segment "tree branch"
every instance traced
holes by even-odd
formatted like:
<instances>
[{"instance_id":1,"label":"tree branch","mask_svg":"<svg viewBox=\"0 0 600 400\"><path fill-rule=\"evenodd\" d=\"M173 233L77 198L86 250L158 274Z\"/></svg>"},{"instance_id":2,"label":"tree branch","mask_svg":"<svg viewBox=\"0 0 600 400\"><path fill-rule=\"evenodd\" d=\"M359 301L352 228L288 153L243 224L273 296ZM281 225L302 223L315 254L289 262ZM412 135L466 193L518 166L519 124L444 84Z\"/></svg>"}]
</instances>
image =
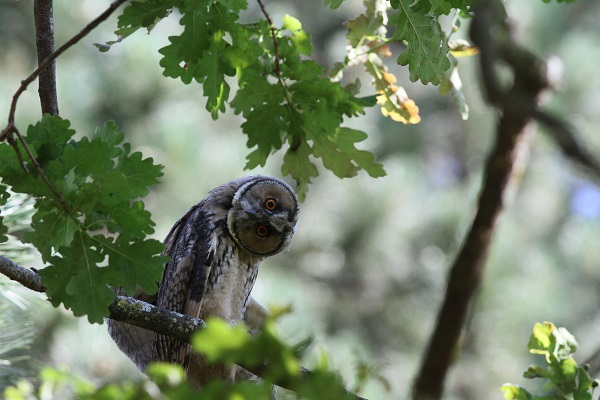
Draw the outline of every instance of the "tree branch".
<instances>
[{"instance_id":1,"label":"tree branch","mask_svg":"<svg viewBox=\"0 0 600 400\"><path fill-rule=\"evenodd\" d=\"M40 276L33 270L22 267L11 260L3 256L0 256L0 272L12 280L13 280L34 291L43 293L47 290L43 285Z\"/></svg>"},{"instance_id":2,"label":"tree branch","mask_svg":"<svg viewBox=\"0 0 600 400\"><path fill-rule=\"evenodd\" d=\"M38 66L46 59L52 56L54 52L54 35L53 12L53 0L34 0L34 15L36 31L36 44L38 60ZM42 72L39 77L39 86L38 90L40 101L42 114L46 114L58 115L59 111L56 87L56 60L52 60Z\"/></svg>"},{"instance_id":3,"label":"tree branch","mask_svg":"<svg viewBox=\"0 0 600 400\"><path fill-rule=\"evenodd\" d=\"M68 49L77 43L111 15L117 8L128 0L115 0L105 11L87 25L77 34L55 51L40 64L27 78L22 81L20 86L13 96L8 117L8 124L0 133L0 141L2 141L9 135L16 131L14 123L17 102L21 95L34 80L58 57Z\"/></svg>"},{"instance_id":4,"label":"tree branch","mask_svg":"<svg viewBox=\"0 0 600 400\"><path fill-rule=\"evenodd\" d=\"M205 328L206 324L202 319L168 310L136 299L124 296L118 296L109 307L109 314L108 318L140 327L160 334L169 336L186 343L191 343L192 336L195 332ZM47 290L42 284L41 278L35 270L24 268L4 256L0 256L0 273L34 291L43 293ZM262 366L258 366L241 364L240 366L257 376L263 376L268 364L267 360ZM289 383L285 381L272 382L278 386L289 389ZM301 367L301 375L305 377L310 375L311 371ZM357 400L368 400L357 395L350 393Z\"/></svg>"},{"instance_id":5,"label":"tree branch","mask_svg":"<svg viewBox=\"0 0 600 400\"><path fill-rule=\"evenodd\" d=\"M488 252L497 220L504 206L504 198L526 130L527 125L533 117L529 110L537 109L537 97L547 85L543 62L514 43L507 28L503 6L496 0L479 0L471 27L471 37L480 50L480 67L489 102L497 106L502 115L497 124L495 144L486 162L483 186L479 196L476 215L450 270L445 296L425 355L413 389L413 399L418 400L441 399L446 374L461 348L459 342L468 312L472 306L475 293L480 285ZM513 85L508 89L503 88L495 72L495 67L500 61L512 67L514 75ZM527 104L525 108L520 105Z\"/></svg>"}]
</instances>

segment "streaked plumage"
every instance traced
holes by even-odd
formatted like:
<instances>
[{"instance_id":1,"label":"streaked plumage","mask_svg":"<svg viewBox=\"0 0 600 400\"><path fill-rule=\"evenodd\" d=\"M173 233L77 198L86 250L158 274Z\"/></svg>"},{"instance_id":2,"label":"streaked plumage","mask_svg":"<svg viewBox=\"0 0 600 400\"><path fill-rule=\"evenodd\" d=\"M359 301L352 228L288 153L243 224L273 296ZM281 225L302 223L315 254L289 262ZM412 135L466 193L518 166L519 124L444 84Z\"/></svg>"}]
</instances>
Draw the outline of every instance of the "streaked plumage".
<instances>
[{"instance_id":1,"label":"streaked plumage","mask_svg":"<svg viewBox=\"0 0 600 400\"><path fill-rule=\"evenodd\" d=\"M290 186L275 178L255 176L241 178L216 188L204 199L193 207L178 220L165 239L165 253L170 256L157 295L151 296L143 294L136 296L164 308L205 319L212 315L234 323L242 322L246 313L249 325L259 324L266 311L250 297L260 264L266 257L277 254L288 246L293 235L299 212L297 199ZM220 366L207 366L199 356L191 353L190 346L177 340L126 324L109 320L109 332L120 349L143 371L149 362L158 360L181 364L185 366L190 382L197 388L216 377L233 380L236 372L236 367Z\"/></svg>"}]
</instances>

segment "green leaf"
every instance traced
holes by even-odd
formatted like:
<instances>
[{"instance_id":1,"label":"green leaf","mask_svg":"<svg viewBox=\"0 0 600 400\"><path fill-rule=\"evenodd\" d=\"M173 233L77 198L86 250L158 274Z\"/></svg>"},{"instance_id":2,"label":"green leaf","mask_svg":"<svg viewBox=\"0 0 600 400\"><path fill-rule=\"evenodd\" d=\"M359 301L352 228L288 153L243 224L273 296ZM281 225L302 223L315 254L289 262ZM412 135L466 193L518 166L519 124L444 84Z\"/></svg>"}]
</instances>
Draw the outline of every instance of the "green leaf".
<instances>
[{"instance_id":1,"label":"green leaf","mask_svg":"<svg viewBox=\"0 0 600 400\"><path fill-rule=\"evenodd\" d=\"M367 96L358 98L357 99L358 102L365 107L372 107L376 105L377 103L377 99L380 95L369 95L371 96Z\"/></svg>"},{"instance_id":2,"label":"green leaf","mask_svg":"<svg viewBox=\"0 0 600 400\"><path fill-rule=\"evenodd\" d=\"M506 384L499 389L503 392L505 400L533 400L534 396L522 387L516 385Z\"/></svg>"},{"instance_id":3,"label":"green leaf","mask_svg":"<svg viewBox=\"0 0 600 400\"><path fill-rule=\"evenodd\" d=\"M129 5L125 7L122 13L118 18L117 23L117 28L114 32L118 39L101 43L93 43L94 46L98 48L100 52L108 52L113 45L121 42L128 37L143 27L147 28L148 32L162 19L170 13L176 1L166 0L146 0L142 1L131 1Z\"/></svg>"},{"instance_id":4,"label":"green leaf","mask_svg":"<svg viewBox=\"0 0 600 400\"><path fill-rule=\"evenodd\" d=\"M180 36L171 36L168 40L172 43L158 51L164 56L159 63L164 69L163 75L175 78L180 78L187 85L194 79L199 83L203 84L204 94L207 98L206 108L210 112L213 119L217 118L219 112L224 112L226 103L229 99L230 87L224 77L235 75L235 68L250 62L252 54L240 55L244 50L233 48L224 37L228 30L233 30L231 36L236 38L235 43L239 44L240 29L236 22L239 16L236 12L244 6L237 1L228 1L216 3L205 1L193 3L189 2L179 23L185 28ZM232 10L223 6L233 6Z\"/></svg>"},{"instance_id":5,"label":"green leaf","mask_svg":"<svg viewBox=\"0 0 600 400\"><path fill-rule=\"evenodd\" d=\"M49 262L52 255L52 252L63 246L70 246L76 232L80 229L77 223L68 215L64 209L57 207L46 202L38 202L36 205L37 211L32 217L32 231L25 232L23 235L23 241L33 244L37 248L41 255L44 262Z\"/></svg>"},{"instance_id":6,"label":"green leaf","mask_svg":"<svg viewBox=\"0 0 600 400\"><path fill-rule=\"evenodd\" d=\"M123 143L122 147L123 151L118 158L115 169L122 173L128 185L128 190L124 193L114 193L120 197L131 199L146 196L149 192L149 187L158 183L158 178L163 175L162 169L162 165L155 164L153 158L143 158L142 152L135 152L131 153L131 145L127 143Z\"/></svg>"},{"instance_id":7,"label":"green leaf","mask_svg":"<svg viewBox=\"0 0 600 400\"><path fill-rule=\"evenodd\" d=\"M547 368L535 365L529 367L523 376L527 378L543 378L547 379L544 389L549 393L543 396L533 396L535 400L569 399L584 400L591 400L593 387L593 382L585 367L579 366L571 355L575 352L577 345L575 338L564 328L558 328L550 322L535 323L528 345L531 353L545 355L548 364Z\"/></svg>"},{"instance_id":8,"label":"green leaf","mask_svg":"<svg viewBox=\"0 0 600 400\"><path fill-rule=\"evenodd\" d=\"M547 378L548 376L548 371L544 368L540 366L536 365L530 365L523 375L526 378L531 379L540 377L543 378Z\"/></svg>"},{"instance_id":9,"label":"green leaf","mask_svg":"<svg viewBox=\"0 0 600 400\"><path fill-rule=\"evenodd\" d=\"M120 28L137 27L148 27L154 24L159 20L167 16L170 10L174 5L175 1L157 0L146 0L144 1L131 1L129 5L125 7L122 14L118 18L118 27Z\"/></svg>"},{"instance_id":10,"label":"green leaf","mask_svg":"<svg viewBox=\"0 0 600 400\"><path fill-rule=\"evenodd\" d=\"M430 0L431 2L432 12L437 15L448 15L451 11L453 7L450 1L444 0Z\"/></svg>"},{"instance_id":11,"label":"green leaf","mask_svg":"<svg viewBox=\"0 0 600 400\"><path fill-rule=\"evenodd\" d=\"M182 60L179 55L179 51L181 47L181 37L176 36L169 37L170 44L162 48L157 51L163 56L158 64L164 68L163 73L164 76L174 78L180 78L184 84L189 84L193 80L194 74L194 68L190 68L186 62Z\"/></svg>"},{"instance_id":12,"label":"green leaf","mask_svg":"<svg viewBox=\"0 0 600 400\"><path fill-rule=\"evenodd\" d=\"M528 348L531 353L545 355L548 362L551 362L551 355L553 354L555 347L555 338L553 334L555 328L554 324L547 322L542 323L536 323L534 326L533 331L528 344Z\"/></svg>"},{"instance_id":13,"label":"green leaf","mask_svg":"<svg viewBox=\"0 0 600 400\"><path fill-rule=\"evenodd\" d=\"M43 283L47 288L46 294L51 303L56 307L62 303L67 308L72 310L75 316L87 315L88 319L91 323L101 323L108 314L108 306L116 297L115 293L107 286L105 275L108 268L98 266L105 259L95 246L88 234L80 232L76 235L70 247L62 247L58 250L61 255L52 257L50 266L39 271Z\"/></svg>"},{"instance_id":14,"label":"green leaf","mask_svg":"<svg viewBox=\"0 0 600 400\"><path fill-rule=\"evenodd\" d=\"M248 4L247 0L218 0L218 2L224 6L227 9L235 13L239 13L239 11L248 9Z\"/></svg>"},{"instance_id":15,"label":"green leaf","mask_svg":"<svg viewBox=\"0 0 600 400\"><path fill-rule=\"evenodd\" d=\"M380 45L385 38L386 33L387 15L387 7L381 7L381 2L371 1L365 2L366 12L353 19L348 21L346 25L348 32L346 36L354 52L363 52L368 49L362 46L375 45L375 47Z\"/></svg>"},{"instance_id":16,"label":"green leaf","mask_svg":"<svg viewBox=\"0 0 600 400\"><path fill-rule=\"evenodd\" d=\"M112 271L112 275L110 279L112 285L122 287L128 294L133 295L138 284L146 293L155 293L158 287L156 282L160 282L162 276L164 264L168 259L168 257L158 255L163 251L164 247L162 243L154 239L140 240L128 240L125 235L121 235L116 239L99 235L95 235L92 239L100 244L102 254L107 256Z\"/></svg>"},{"instance_id":17,"label":"green leaf","mask_svg":"<svg viewBox=\"0 0 600 400\"><path fill-rule=\"evenodd\" d=\"M578 368L577 364L573 358L570 357L559 362L548 367L549 374L549 379L556 384L561 384L567 382L573 381L577 374Z\"/></svg>"},{"instance_id":18,"label":"green leaf","mask_svg":"<svg viewBox=\"0 0 600 400\"><path fill-rule=\"evenodd\" d=\"M325 167L331 170L337 176L341 178L355 176L358 170L362 168L372 177L380 177L386 175L382 165L374 161L374 155L367 151L358 149L353 145L366 139L367 135L363 132L356 130L342 127L337 129L336 134L330 137L322 136L314 140L314 155L321 158Z\"/></svg>"},{"instance_id":19,"label":"green leaf","mask_svg":"<svg viewBox=\"0 0 600 400\"><path fill-rule=\"evenodd\" d=\"M230 359L231 355L237 353L241 348L247 344L251 337L246 330L244 326L239 325L235 326L231 326L225 321L215 317L207 319L207 326L202 330L194 335L192 342L194 349L202 353L210 364L219 361L235 361Z\"/></svg>"},{"instance_id":20,"label":"green leaf","mask_svg":"<svg viewBox=\"0 0 600 400\"><path fill-rule=\"evenodd\" d=\"M171 44L160 49L159 53L163 55L160 64L164 69L163 75L174 78L181 78L183 83L189 84L194 76L199 83L204 81L204 76L196 73L196 68L201 62L204 52L208 50L211 43L209 25L212 7L207 6L188 11L183 15L179 22L184 28L183 32L178 36L172 36L168 38Z\"/></svg>"},{"instance_id":21,"label":"green leaf","mask_svg":"<svg viewBox=\"0 0 600 400\"><path fill-rule=\"evenodd\" d=\"M577 380L577 387L574 393L574 398L578 400L592 400L592 394L590 393L590 389L593 393L595 387L596 381L592 380L587 370L587 368L583 367L578 367Z\"/></svg>"},{"instance_id":22,"label":"green leaf","mask_svg":"<svg viewBox=\"0 0 600 400\"><path fill-rule=\"evenodd\" d=\"M307 55L307 56L312 54L313 50L309 35L302 29L302 25L300 21L294 17L287 14L283 17L283 21L282 30L289 30L293 35L291 39L295 46L299 54Z\"/></svg>"},{"instance_id":23,"label":"green leaf","mask_svg":"<svg viewBox=\"0 0 600 400\"><path fill-rule=\"evenodd\" d=\"M308 190L308 184L311 183L311 178L318 176L318 171L315 165L309 158L312 150L308 144L304 140L296 147L290 147L284 155L281 170L283 174L291 176L297 183L296 191L300 200L303 201Z\"/></svg>"},{"instance_id":24,"label":"green leaf","mask_svg":"<svg viewBox=\"0 0 600 400\"><path fill-rule=\"evenodd\" d=\"M248 135L247 147L252 148L256 146L257 150L247 157L249 161L245 168L252 168L258 165L263 165L273 149L278 149L282 147L282 134L288 130L289 111L285 104L285 90L279 85L270 83L249 71L246 84L239 91L231 103L231 106L236 114L241 114L247 119L242 125L242 131Z\"/></svg>"},{"instance_id":25,"label":"green leaf","mask_svg":"<svg viewBox=\"0 0 600 400\"><path fill-rule=\"evenodd\" d=\"M344 0L324 0L324 5L329 7L334 10L338 8L342 4Z\"/></svg>"},{"instance_id":26,"label":"green leaf","mask_svg":"<svg viewBox=\"0 0 600 400\"><path fill-rule=\"evenodd\" d=\"M75 133L74 129L70 129L70 121L61 118L57 116L52 116L48 114L43 116L42 120L34 125L30 125L27 130L26 142L34 152L37 162L43 170L51 161L56 160L61 156L65 146L68 141Z\"/></svg>"},{"instance_id":27,"label":"green leaf","mask_svg":"<svg viewBox=\"0 0 600 400\"><path fill-rule=\"evenodd\" d=\"M399 11L390 18L390 24L397 26L392 39L406 42L407 47L397 60L400 65L409 65L410 78L413 82L420 80L423 84L432 83L437 86L443 79L445 71L450 68L450 63L447 57L448 51L448 45L446 36L442 31L437 19L429 14L430 5L429 0L419 0L415 2L408 0L391 0L391 6Z\"/></svg>"},{"instance_id":28,"label":"green leaf","mask_svg":"<svg viewBox=\"0 0 600 400\"><path fill-rule=\"evenodd\" d=\"M203 82L203 93L207 100L206 108L211 114L214 121L218 118L218 112L225 112L225 105L229 97L230 89L229 84L225 81L226 67L223 63L224 55L226 48L228 47L223 39L223 32L218 32L213 35L213 39L210 43L210 46L204 56L201 64L195 70L195 74L196 78L199 82Z\"/></svg>"},{"instance_id":29,"label":"green leaf","mask_svg":"<svg viewBox=\"0 0 600 400\"><path fill-rule=\"evenodd\" d=\"M179 55L181 59L191 64L197 63L202 56L204 51L208 50L209 44L211 43L209 25L211 15L210 13L211 7L209 6L206 8L196 9L188 11L181 17L180 24L184 26L184 32L180 35L181 41L181 45L179 49Z\"/></svg>"}]
</instances>

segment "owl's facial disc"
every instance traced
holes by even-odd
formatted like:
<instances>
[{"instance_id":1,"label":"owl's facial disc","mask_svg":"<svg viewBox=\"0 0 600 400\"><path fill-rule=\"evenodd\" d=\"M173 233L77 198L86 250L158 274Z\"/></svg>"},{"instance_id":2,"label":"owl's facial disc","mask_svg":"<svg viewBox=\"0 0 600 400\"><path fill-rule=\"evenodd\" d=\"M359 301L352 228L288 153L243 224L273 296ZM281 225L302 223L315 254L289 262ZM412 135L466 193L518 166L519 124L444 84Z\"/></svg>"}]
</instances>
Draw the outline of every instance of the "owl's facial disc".
<instances>
[{"instance_id":1,"label":"owl's facial disc","mask_svg":"<svg viewBox=\"0 0 600 400\"><path fill-rule=\"evenodd\" d=\"M232 207L228 215L228 227L235 241L245 250L255 255L266 256L277 254L287 247L293 235L298 215L298 205L296 197L291 188L281 181L271 178L261 178L251 181L241 187L234 197Z\"/></svg>"}]
</instances>

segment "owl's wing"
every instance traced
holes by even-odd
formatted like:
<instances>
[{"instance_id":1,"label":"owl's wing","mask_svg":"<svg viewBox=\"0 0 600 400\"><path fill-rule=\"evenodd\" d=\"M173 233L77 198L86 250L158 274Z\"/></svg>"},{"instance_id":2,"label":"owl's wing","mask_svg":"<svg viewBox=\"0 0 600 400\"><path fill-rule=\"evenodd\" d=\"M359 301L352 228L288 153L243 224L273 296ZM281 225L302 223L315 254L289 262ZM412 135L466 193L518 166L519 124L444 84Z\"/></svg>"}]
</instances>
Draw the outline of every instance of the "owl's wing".
<instances>
[{"instance_id":1,"label":"owl's wing","mask_svg":"<svg viewBox=\"0 0 600 400\"><path fill-rule=\"evenodd\" d=\"M171 257L166 266L158 293L157 306L192 316L199 317L207 280L211 270L214 252L211 234L214 230L211 221L201 202L189 210L173 227L165 240L165 253ZM164 361L186 365L188 356L191 350L189 345L167 336L157 334L154 341L153 354L153 359L157 361Z\"/></svg>"}]
</instances>

